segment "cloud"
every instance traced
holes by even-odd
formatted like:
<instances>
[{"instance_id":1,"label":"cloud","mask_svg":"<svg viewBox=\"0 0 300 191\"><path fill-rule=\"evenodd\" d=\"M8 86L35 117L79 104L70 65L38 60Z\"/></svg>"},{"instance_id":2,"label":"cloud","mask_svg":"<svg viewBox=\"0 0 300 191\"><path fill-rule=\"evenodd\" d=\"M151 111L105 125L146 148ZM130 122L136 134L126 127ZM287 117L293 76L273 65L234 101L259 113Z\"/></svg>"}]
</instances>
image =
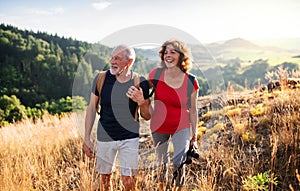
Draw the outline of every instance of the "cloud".
<instances>
[{"instance_id":1,"label":"cloud","mask_svg":"<svg viewBox=\"0 0 300 191\"><path fill-rule=\"evenodd\" d=\"M92 5L95 9L100 11L106 8L111 5L111 2L94 2L96 3L92 3Z\"/></svg>"},{"instance_id":2,"label":"cloud","mask_svg":"<svg viewBox=\"0 0 300 191\"><path fill-rule=\"evenodd\" d=\"M60 7L56 7L58 8L46 9L30 9L29 12L36 15L51 15L60 14L64 12L64 9Z\"/></svg>"}]
</instances>

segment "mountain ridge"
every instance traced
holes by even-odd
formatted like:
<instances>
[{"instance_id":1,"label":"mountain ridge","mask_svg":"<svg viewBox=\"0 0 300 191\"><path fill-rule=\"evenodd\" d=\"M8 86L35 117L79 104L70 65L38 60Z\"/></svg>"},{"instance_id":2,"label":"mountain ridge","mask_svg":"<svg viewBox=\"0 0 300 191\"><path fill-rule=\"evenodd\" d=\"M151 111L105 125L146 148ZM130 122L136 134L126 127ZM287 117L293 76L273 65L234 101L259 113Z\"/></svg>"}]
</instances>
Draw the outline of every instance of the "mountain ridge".
<instances>
[{"instance_id":1,"label":"mountain ridge","mask_svg":"<svg viewBox=\"0 0 300 191\"><path fill-rule=\"evenodd\" d=\"M198 62L205 61L200 57L203 57L203 53L207 48L214 58L218 61L222 61L237 58L244 60L250 60L252 61L258 59L284 59L288 58L289 59L294 57L300 55L300 50L294 49L290 49L283 47L278 47L271 44L263 44L265 45L258 44L252 41L241 38L234 38L221 42L217 42L206 44L201 47L200 45L191 46L193 50L192 53ZM300 37L299 42L300 44Z\"/></svg>"}]
</instances>

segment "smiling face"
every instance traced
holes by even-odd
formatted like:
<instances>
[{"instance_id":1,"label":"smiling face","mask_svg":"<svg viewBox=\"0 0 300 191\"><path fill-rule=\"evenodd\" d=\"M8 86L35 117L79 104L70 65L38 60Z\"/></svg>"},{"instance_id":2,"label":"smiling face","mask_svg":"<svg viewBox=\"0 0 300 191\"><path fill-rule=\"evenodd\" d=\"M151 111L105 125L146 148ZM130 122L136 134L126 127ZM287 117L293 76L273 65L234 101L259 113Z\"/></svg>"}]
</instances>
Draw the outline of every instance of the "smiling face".
<instances>
[{"instance_id":1,"label":"smiling face","mask_svg":"<svg viewBox=\"0 0 300 191\"><path fill-rule=\"evenodd\" d=\"M188 47L181 41L180 41L172 39L165 42L164 42L159 51L159 56L161 60L160 64L163 68L176 66L181 69L180 70L184 72L184 73L191 69L191 60L188 53Z\"/></svg>"},{"instance_id":2,"label":"smiling face","mask_svg":"<svg viewBox=\"0 0 300 191\"><path fill-rule=\"evenodd\" d=\"M115 48L117 49L113 50L112 55L110 62L110 71L112 75L116 75L121 73L127 67L129 67L133 59L127 58L126 53L126 49L125 49L121 47L119 48Z\"/></svg>"},{"instance_id":3,"label":"smiling face","mask_svg":"<svg viewBox=\"0 0 300 191\"><path fill-rule=\"evenodd\" d=\"M163 54L164 54L163 57L165 63L168 69L169 68L179 65L178 64L180 54L176 51L176 50L173 45L169 44L170 45L167 45L165 50Z\"/></svg>"}]
</instances>

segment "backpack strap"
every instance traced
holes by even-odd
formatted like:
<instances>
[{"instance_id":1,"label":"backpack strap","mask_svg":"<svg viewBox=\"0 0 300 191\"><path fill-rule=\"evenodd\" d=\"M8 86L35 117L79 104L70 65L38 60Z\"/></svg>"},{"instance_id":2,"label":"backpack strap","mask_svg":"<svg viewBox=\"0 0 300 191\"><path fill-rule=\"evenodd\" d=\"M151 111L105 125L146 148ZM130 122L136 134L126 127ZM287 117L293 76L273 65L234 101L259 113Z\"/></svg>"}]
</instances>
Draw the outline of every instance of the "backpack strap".
<instances>
[{"instance_id":1,"label":"backpack strap","mask_svg":"<svg viewBox=\"0 0 300 191\"><path fill-rule=\"evenodd\" d=\"M133 71L134 85L135 87L139 89L140 87L140 75L138 73L134 72ZM139 118L138 112L139 106L137 105L134 118L135 121L138 121L138 116Z\"/></svg>"},{"instance_id":2,"label":"backpack strap","mask_svg":"<svg viewBox=\"0 0 300 191\"><path fill-rule=\"evenodd\" d=\"M153 97L152 96L154 93L158 82L160 77L163 70L163 68L157 68L156 72L155 70L153 85L152 90L150 94L149 93L149 97Z\"/></svg>"},{"instance_id":3,"label":"backpack strap","mask_svg":"<svg viewBox=\"0 0 300 191\"><path fill-rule=\"evenodd\" d=\"M188 73L188 83L187 98L188 96L187 107L190 108L191 108L191 95L193 91L194 87L195 76L191 74Z\"/></svg>"},{"instance_id":4,"label":"backpack strap","mask_svg":"<svg viewBox=\"0 0 300 191\"><path fill-rule=\"evenodd\" d=\"M135 87L139 88L140 86L140 77L138 73L134 72L133 71L134 85Z\"/></svg>"},{"instance_id":5,"label":"backpack strap","mask_svg":"<svg viewBox=\"0 0 300 191\"><path fill-rule=\"evenodd\" d=\"M98 114L100 114L100 110L101 106L100 105L101 93L104 82L106 75L107 71L100 71L98 75L98 77L96 86L99 93L99 99L97 104L96 105L96 110Z\"/></svg>"}]
</instances>

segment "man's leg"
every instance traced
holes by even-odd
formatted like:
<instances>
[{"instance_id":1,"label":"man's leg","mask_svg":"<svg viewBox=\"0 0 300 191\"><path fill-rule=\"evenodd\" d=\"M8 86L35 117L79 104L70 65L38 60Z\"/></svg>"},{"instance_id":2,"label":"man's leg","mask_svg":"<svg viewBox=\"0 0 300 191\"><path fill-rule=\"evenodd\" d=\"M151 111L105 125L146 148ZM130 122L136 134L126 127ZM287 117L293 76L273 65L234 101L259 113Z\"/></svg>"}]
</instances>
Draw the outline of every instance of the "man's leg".
<instances>
[{"instance_id":1,"label":"man's leg","mask_svg":"<svg viewBox=\"0 0 300 191\"><path fill-rule=\"evenodd\" d=\"M115 163L117 152L116 147L116 143L115 141L107 142L102 142L98 141L97 144L97 160L96 167L97 171L100 175L100 185L101 191L112 191L111 177L111 173L114 171L115 167Z\"/></svg>"},{"instance_id":2,"label":"man's leg","mask_svg":"<svg viewBox=\"0 0 300 191\"><path fill-rule=\"evenodd\" d=\"M111 174L101 174L100 177L100 189L101 187L100 191L113 191L111 181Z\"/></svg>"},{"instance_id":3,"label":"man's leg","mask_svg":"<svg viewBox=\"0 0 300 191\"><path fill-rule=\"evenodd\" d=\"M118 158L119 156L120 169L122 177L122 181L123 189L126 191L134 191L135 189L135 183L134 178L137 173L138 169L138 163L139 143L139 138L134 138L130 139L124 140L118 142L119 149Z\"/></svg>"},{"instance_id":4,"label":"man's leg","mask_svg":"<svg viewBox=\"0 0 300 191\"><path fill-rule=\"evenodd\" d=\"M173 191L181 191L182 189L182 187L177 187L177 186L173 188Z\"/></svg>"},{"instance_id":5,"label":"man's leg","mask_svg":"<svg viewBox=\"0 0 300 191\"><path fill-rule=\"evenodd\" d=\"M123 190L126 191L135 191L135 185L134 176L123 176L122 174L122 180Z\"/></svg>"}]
</instances>

